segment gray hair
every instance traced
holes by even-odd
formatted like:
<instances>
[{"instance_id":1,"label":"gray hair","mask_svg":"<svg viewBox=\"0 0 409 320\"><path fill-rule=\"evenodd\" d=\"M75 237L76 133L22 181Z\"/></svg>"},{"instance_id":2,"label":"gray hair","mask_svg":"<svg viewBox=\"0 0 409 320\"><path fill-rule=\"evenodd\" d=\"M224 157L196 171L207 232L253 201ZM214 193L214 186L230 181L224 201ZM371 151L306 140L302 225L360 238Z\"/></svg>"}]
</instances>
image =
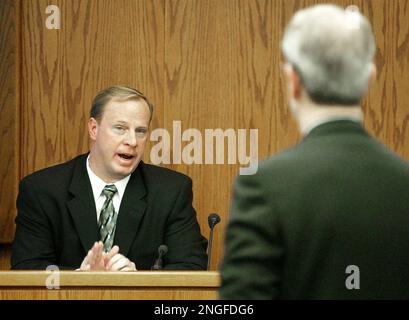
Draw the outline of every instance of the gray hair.
<instances>
[{"instance_id":1,"label":"gray hair","mask_svg":"<svg viewBox=\"0 0 409 320\"><path fill-rule=\"evenodd\" d=\"M366 92L370 75L372 62L375 52L375 41L369 21L357 10L346 10L334 5L316 5L296 13L286 28L282 42L282 50L287 62L292 65L299 76L303 86L312 100L319 104L332 104L353 105L358 104Z\"/></svg>"}]
</instances>

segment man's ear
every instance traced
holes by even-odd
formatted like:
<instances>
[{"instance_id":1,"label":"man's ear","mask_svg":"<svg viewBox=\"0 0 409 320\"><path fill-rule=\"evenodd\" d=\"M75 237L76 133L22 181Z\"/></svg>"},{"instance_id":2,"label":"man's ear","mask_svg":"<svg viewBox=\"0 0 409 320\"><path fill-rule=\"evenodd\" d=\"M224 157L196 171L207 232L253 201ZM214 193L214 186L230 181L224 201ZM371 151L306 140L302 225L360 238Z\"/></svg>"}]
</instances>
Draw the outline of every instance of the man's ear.
<instances>
[{"instance_id":1,"label":"man's ear","mask_svg":"<svg viewBox=\"0 0 409 320\"><path fill-rule=\"evenodd\" d=\"M284 72L288 87L290 98L291 98L298 101L301 97L301 83L299 75L297 73L292 65L288 63L287 62L284 66Z\"/></svg>"},{"instance_id":2,"label":"man's ear","mask_svg":"<svg viewBox=\"0 0 409 320\"><path fill-rule=\"evenodd\" d=\"M368 87L369 86L376 81L377 75L377 69L374 63L371 63L370 72L369 83Z\"/></svg>"},{"instance_id":3,"label":"man's ear","mask_svg":"<svg viewBox=\"0 0 409 320\"><path fill-rule=\"evenodd\" d=\"M91 117L88 122L88 129L89 135L91 140L95 141L96 139L97 134L98 130L98 123L96 119L92 117Z\"/></svg>"}]
</instances>

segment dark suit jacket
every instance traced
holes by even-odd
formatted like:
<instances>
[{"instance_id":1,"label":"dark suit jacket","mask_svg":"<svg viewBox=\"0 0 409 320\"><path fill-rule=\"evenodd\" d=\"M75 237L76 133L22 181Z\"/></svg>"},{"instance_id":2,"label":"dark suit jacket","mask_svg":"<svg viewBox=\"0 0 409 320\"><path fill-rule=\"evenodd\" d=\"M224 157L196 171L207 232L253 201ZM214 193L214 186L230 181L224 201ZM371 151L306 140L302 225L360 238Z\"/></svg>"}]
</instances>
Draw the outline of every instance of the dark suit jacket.
<instances>
[{"instance_id":1,"label":"dark suit jacket","mask_svg":"<svg viewBox=\"0 0 409 320\"><path fill-rule=\"evenodd\" d=\"M235 185L230 221L226 234L225 256L221 272L222 276L221 297L225 299L264 299L279 298L283 299L390 298L409 298L409 165L393 154L366 133L360 124L349 121L334 121L319 126L312 130L301 143L289 150L271 158L262 163L256 175L239 177ZM352 264L359 268L359 289L347 290L346 282L358 285L356 270L346 270Z\"/></svg>"},{"instance_id":2,"label":"dark suit jacket","mask_svg":"<svg viewBox=\"0 0 409 320\"><path fill-rule=\"evenodd\" d=\"M54 264L62 268L74 269L79 267L87 252L100 237L98 232L96 210L90 182L86 168L86 155L81 155L68 162L33 173L22 180L17 201L18 214L16 220L17 227L13 248L11 263L13 269L44 269L49 265ZM201 235L195 212L192 206L192 180L186 176L176 172L141 162L130 178L121 202L114 239L114 244L118 245L121 253L135 263L137 269L150 269L158 255L158 247L162 244L167 245L169 250L164 259L165 269L206 269L207 258L206 251L207 241Z\"/></svg>"}]
</instances>

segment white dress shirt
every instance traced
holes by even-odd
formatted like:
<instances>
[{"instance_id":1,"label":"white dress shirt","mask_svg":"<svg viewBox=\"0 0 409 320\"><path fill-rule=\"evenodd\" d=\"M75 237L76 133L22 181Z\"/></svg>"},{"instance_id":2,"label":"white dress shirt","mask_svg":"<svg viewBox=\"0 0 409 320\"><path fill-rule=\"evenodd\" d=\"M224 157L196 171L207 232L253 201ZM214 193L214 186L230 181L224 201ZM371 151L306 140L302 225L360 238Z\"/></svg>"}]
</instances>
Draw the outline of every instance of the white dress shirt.
<instances>
[{"instance_id":1,"label":"white dress shirt","mask_svg":"<svg viewBox=\"0 0 409 320\"><path fill-rule=\"evenodd\" d=\"M102 193L104 186L114 184L117 190L113 198L113 203L115 210L118 215L121 202L128 182L130 178L130 175L114 183L106 183L94 173L90 167L89 162L89 155L86 162L88 175L89 177L93 192L94 200L95 200L96 212L97 221L99 221L99 218L101 210L106 198Z\"/></svg>"}]
</instances>

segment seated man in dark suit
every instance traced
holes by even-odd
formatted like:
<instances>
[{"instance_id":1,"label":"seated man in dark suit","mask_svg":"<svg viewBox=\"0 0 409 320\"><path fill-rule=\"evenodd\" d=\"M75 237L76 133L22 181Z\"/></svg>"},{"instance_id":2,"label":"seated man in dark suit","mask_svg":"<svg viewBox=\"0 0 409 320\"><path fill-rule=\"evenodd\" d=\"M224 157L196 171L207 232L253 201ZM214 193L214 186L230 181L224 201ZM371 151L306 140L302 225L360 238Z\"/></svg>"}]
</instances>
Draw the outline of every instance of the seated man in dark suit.
<instances>
[{"instance_id":1,"label":"seated man in dark suit","mask_svg":"<svg viewBox=\"0 0 409 320\"><path fill-rule=\"evenodd\" d=\"M134 89L121 86L114 86L99 92L93 101L88 127L91 145L89 154L81 155L65 163L41 170L26 177L21 181L17 203L16 231L11 261L12 269L45 269L52 264L64 269L128 271L138 269L150 269L158 255L158 247L163 244L169 248L164 258L164 269L206 269L207 256L206 251L207 241L201 234L192 203L192 181L187 176L164 168L146 164L141 160L148 137L149 126L154 108L144 95Z\"/></svg>"},{"instance_id":2,"label":"seated man in dark suit","mask_svg":"<svg viewBox=\"0 0 409 320\"><path fill-rule=\"evenodd\" d=\"M224 260L221 269L222 283L219 296L224 299L298 299L409 298L409 165L368 134L363 127L360 103L366 92L370 80L375 78L375 67L373 61L375 50L374 38L369 22L356 10L347 10L331 5L320 5L298 11L285 30L282 47L286 63L284 67L291 110L304 137L298 145L263 162L254 176L240 176L235 183L230 220L226 232Z\"/></svg>"}]
</instances>

